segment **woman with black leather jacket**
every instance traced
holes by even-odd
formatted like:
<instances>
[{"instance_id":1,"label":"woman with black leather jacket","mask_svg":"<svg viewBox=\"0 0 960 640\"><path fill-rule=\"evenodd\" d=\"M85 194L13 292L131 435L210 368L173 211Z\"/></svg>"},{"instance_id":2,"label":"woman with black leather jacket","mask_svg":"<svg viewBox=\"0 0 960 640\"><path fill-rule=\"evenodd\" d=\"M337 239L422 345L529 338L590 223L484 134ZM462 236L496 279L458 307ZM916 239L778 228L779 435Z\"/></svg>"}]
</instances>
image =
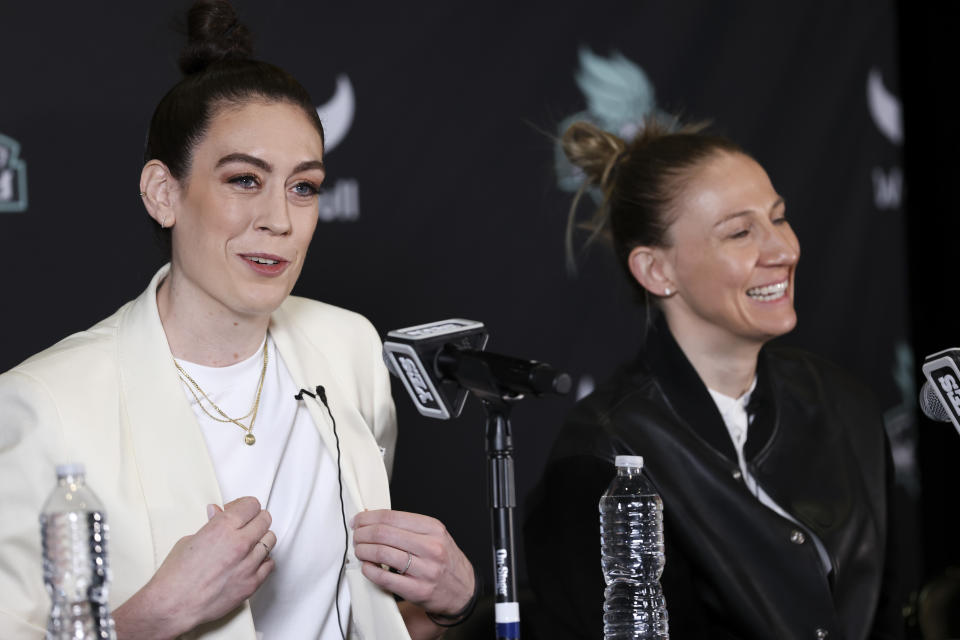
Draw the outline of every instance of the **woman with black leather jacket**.
<instances>
[{"instance_id":1,"label":"woman with black leather jacket","mask_svg":"<svg viewBox=\"0 0 960 640\"><path fill-rule=\"evenodd\" d=\"M829 362L798 350L764 347L769 340L792 330L797 320L792 299L800 245L785 216L786 206L760 165L733 142L689 127L671 132L651 122L630 142L582 121L571 125L562 138L565 154L603 194L603 203L592 223L597 233L608 232L620 262L645 299L652 317L640 356L576 406L555 444L543 480L532 498L526 533L529 572L550 638L598 638L602 629L603 580L598 555L598 499L614 474L615 454L644 455L646 472L664 500L666 566L662 579L672 638L824 639L901 638L900 614L891 597L888 494L893 475L881 416L869 392Z\"/></svg>"}]
</instances>

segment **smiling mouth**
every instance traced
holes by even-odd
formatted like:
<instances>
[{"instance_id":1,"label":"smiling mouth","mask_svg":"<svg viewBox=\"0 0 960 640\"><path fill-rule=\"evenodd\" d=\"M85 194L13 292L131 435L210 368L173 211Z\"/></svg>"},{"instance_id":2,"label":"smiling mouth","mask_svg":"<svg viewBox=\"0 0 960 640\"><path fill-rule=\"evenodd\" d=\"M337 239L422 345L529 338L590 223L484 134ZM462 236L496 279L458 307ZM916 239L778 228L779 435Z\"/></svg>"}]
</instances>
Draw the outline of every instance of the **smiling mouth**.
<instances>
[{"instance_id":1,"label":"smiling mouth","mask_svg":"<svg viewBox=\"0 0 960 640\"><path fill-rule=\"evenodd\" d=\"M278 255L262 253L256 254L241 254L239 255L255 273L270 277L277 276L285 272L292 262Z\"/></svg>"},{"instance_id":2,"label":"smiling mouth","mask_svg":"<svg viewBox=\"0 0 960 640\"><path fill-rule=\"evenodd\" d=\"M786 293L788 286L788 281L784 280L776 283L759 287L755 287L747 290L746 294L753 299L760 301L772 301L783 297Z\"/></svg>"}]
</instances>

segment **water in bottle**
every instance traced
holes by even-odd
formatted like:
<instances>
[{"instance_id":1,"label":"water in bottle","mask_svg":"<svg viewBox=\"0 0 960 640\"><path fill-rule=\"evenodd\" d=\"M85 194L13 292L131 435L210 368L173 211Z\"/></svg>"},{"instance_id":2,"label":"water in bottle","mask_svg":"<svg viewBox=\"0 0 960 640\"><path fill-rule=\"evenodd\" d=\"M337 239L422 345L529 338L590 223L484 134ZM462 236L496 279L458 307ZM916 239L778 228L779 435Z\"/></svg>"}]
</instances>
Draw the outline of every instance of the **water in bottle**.
<instances>
[{"instance_id":1,"label":"water in bottle","mask_svg":"<svg viewBox=\"0 0 960 640\"><path fill-rule=\"evenodd\" d=\"M604 610L604 640L668 640L668 617L665 601L659 581L665 563L662 522L662 500L648 479L641 473L643 460L641 456L616 456L617 474L600 500L602 567L606 583Z\"/></svg>"},{"instance_id":2,"label":"water in bottle","mask_svg":"<svg viewBox=\"0 0 960 640\"><path fill-rule=\"evenodd\" d=\"M79 464L57 465L57 484L45 502L40 519L42 540L44 581L51 600L51 606L46 636L48 640L111 640L115 638L114 625L107 605L109 574L106 545L108 529L101 504L90 488L86 486L84 468Z\"/></svg>"}]
</instances>

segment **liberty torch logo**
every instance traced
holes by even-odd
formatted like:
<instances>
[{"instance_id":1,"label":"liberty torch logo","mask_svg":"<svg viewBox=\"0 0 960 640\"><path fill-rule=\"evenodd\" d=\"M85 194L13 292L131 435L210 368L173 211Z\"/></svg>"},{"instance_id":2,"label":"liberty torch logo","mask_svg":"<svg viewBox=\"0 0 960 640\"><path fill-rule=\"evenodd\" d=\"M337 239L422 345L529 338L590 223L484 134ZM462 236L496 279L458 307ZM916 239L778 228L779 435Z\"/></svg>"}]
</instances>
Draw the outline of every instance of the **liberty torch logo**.
<instances>
[{"instance_id":1,"label":"liberty torch logo","mask_svg":"<svg viewBox=\"0 0 960 640\"><path fill-rule=\"evenodd\" d=\"M24 212L27 208L26 163L19 157L20 147L16 141L0 133L0 213L7 212Z\"/></svg>"},{"instance_id":2,"label":"liberty torch logo","mask_svg":"<svg viewBox=\"0 0 960 640\"><path fill-rule=\"evenodd\" d=\"M645 119L651 117L669 123L673 119L656 107L654 86L641 67L621 54L615 52L608 57L597 55L585 46L578 51L579 67L575 73L575 82L586 100L587 108L564 119L559 125L558 142L555 146L555 166L559 188L573 193L579 189L583 181L583 173L568 162L560 146L559 140L564 130L574 121L585 120L625 138L632 138L642 129Z\"/></svg>"}]
</instances>

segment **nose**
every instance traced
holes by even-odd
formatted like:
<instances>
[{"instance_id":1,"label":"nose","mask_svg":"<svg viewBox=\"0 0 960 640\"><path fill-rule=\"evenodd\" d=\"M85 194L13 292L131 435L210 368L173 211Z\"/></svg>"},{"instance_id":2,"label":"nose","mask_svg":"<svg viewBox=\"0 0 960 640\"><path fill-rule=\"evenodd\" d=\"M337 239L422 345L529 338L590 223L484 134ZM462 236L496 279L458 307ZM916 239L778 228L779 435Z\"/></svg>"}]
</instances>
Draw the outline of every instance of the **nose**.
<instances>
[{"instance_id":1,"label":"nose","mask_svg":"<svg viewBox=\"0 0 960 640\"><path fill-rule=\"evenodd\" d=\"M761 248L761 262L767 266L790 266L797 263L800 253L799 241L788 223L784 222L780 224L769 224Z\"/></svg>"},{"instance_id":2,"label":"nose","mask_svg":"<svg viewBox=\"0 0 960 640\"><path fill-rule=\"evenodd\" d=\"M256 229L264 231L274 235L285 235L291 232L292 226L286 189L280 188L273 190L269 197L264 200L262 207L258 212L255 222Z\"/></svg>"}]
</instances>

